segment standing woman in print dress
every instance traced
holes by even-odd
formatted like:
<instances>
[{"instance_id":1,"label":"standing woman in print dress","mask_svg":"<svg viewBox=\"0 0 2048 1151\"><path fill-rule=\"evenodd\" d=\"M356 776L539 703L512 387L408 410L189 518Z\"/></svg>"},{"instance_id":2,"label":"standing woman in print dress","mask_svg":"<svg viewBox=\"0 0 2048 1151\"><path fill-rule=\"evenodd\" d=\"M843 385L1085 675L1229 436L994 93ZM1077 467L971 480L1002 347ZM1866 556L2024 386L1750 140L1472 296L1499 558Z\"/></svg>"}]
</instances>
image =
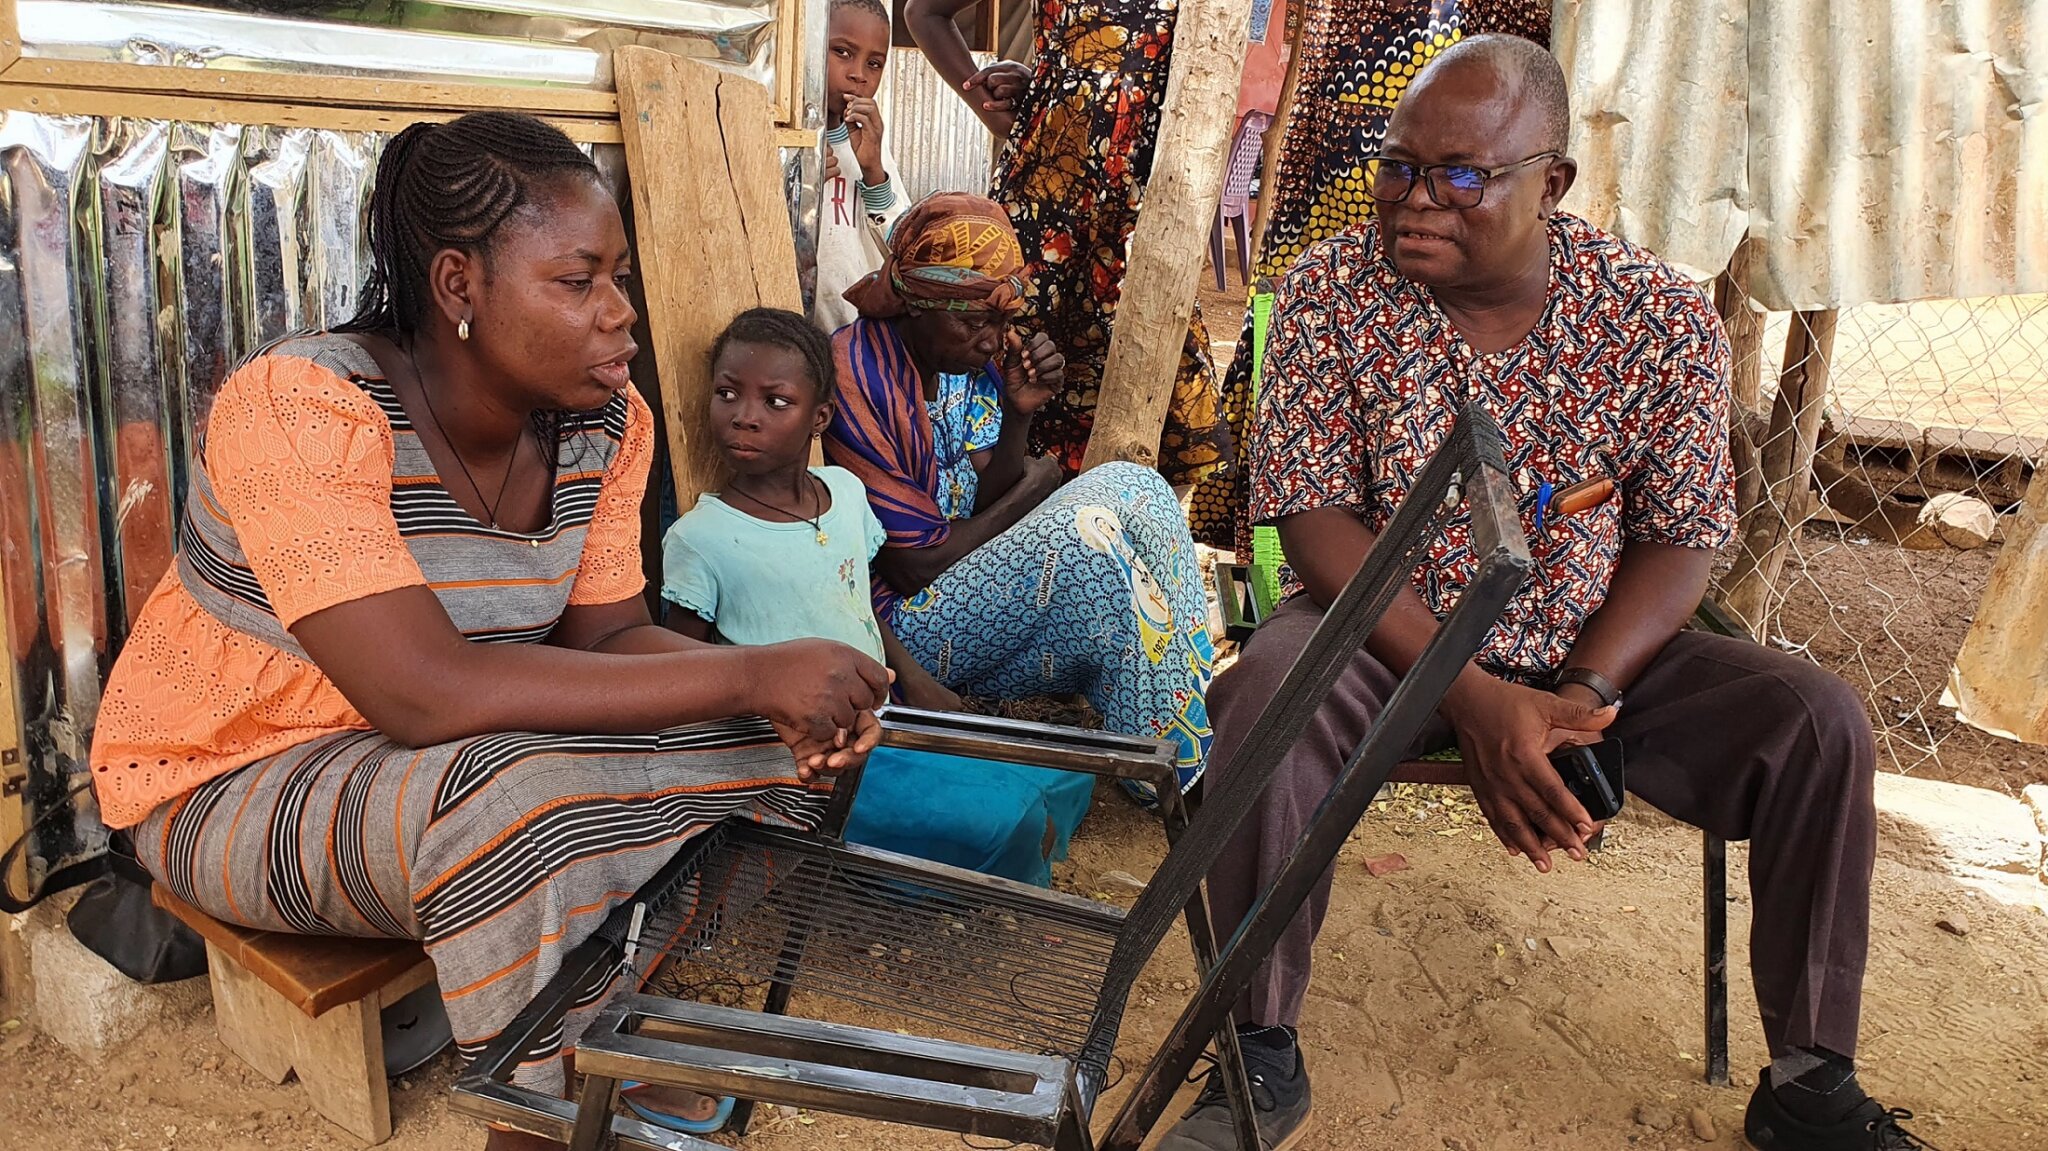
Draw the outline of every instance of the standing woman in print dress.
<instances>
[{"instance_id":1,"label":"standing woman in print dress","mask_svg":"<svg viewBox=\"0 0 2048 1151\"><path fill-rule=\"evenodd\" d=\"M630 252L616 203L590 160L559 131L527 116L482 113L398 133L380 158L370 224L376 266L357 316L336 332L287 339L255 356L225 382L210 416L177 561L148 601L109 679L90 761L105 822L133 832L143 866L180 897L220 919L278 932L420 939L432 960L459 1050L474 1055L535 996L570 951L694 835L729 815L806 828L821 816L831 776L874 746L888 672L845 645L816 640L756 647L708 647L652 624L643 597L638 525L653 444L651 413L631 384ZM559 1094L563 1060L608 989L592 986L563 1024L559 1049L528 1052L515 1081ZM496 1131L492 1149L554 1147L529 1135ZM670 1100L680 1117L697 1118L709 1100Z\"/></svg>"},{"instance_id":2,"label":"standing woman in print dress","mask_svg":"<svg viewBox=\"0 0 2048 1151\"><path fill-rule=\"evenodd\" d=\"M988 195L1008 212L1025 256L1027 288L1019 320L1047 335L1066 358L1065 383L1034 422L1032 448L1058 462L1069 477L1079 471L1090 433L1125 270L1125 256L1153 161L1179 0L1042 0L1035 42L1036 69L1005 61L977 71L954 18L979 0L906 0L905 23L932 64L998 138L1009 142ZM1231 459L1205 329L1197 307L1184 346L1160 446L1159 469L1172 485L1192 483Z\"/></svg>"}]
</instances>

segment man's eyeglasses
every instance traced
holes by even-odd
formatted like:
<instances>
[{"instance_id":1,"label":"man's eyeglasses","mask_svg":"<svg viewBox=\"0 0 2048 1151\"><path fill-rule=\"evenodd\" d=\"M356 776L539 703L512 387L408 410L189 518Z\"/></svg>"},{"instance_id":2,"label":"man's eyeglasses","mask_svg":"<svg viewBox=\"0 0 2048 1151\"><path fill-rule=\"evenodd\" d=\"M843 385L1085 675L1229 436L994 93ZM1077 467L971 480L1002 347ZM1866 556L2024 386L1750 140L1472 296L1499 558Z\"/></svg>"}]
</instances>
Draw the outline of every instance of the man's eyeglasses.
<instances>
[{"instance_id":1,"label":"man's eyeglasses","mask_svg":"<svg viewBox=\"0 0 2048 1151\"><path fill-rule=\"evenodd\" d=\"M1389 204L1404 202L1412 193L1420 180L1427 180L1430 196L1442 206L1459 209L1475 208L1482 203L1488 181L1539 162L1558 158L1563 154L1552 149L1493 169L1463 164L1418 165L1382 156L1369 157L1364 165L1368 196L1378 203Z\"/></svg>"}]
</instances>

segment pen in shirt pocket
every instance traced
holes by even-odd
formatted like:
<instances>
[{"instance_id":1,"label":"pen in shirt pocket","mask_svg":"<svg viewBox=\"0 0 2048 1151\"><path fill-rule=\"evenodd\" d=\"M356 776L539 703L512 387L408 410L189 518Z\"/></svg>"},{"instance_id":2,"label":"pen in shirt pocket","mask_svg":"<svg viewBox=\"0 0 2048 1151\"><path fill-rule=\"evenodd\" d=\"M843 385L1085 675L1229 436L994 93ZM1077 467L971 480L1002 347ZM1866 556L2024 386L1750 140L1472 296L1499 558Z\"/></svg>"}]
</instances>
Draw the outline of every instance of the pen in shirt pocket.
<instances>
[{"instance_id":1,"label":"pen in shirt pocket","mask_svg":"<svg viewBox=\"0 0 2048 1151\"><path fill-rule=\"evenodd\" d=\"M1547 480L1539 481L1535 511L1535 527L1539 537L1547 537L1550 524L1596 507L1613 497L1617 486L1610 476L1601 475L1557 489Z\"/></svg>"}]
</instances>

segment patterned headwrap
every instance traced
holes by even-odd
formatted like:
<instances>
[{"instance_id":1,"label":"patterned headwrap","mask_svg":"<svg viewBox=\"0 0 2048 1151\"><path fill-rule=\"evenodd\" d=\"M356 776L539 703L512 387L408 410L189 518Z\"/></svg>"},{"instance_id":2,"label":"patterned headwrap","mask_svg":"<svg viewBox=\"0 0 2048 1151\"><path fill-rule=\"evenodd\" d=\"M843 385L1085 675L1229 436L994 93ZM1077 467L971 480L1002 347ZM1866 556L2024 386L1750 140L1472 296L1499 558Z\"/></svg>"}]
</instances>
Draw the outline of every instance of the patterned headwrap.
<instances>
[{"instance_id":1,"label":"patterned headwrap","mask_svg":"<svg viewBox=\"0 0 2048 1151\"><path fill-rule=\"evenodd\" d=\"M1023 307L1024 264L1018 238L1003 208L989 200L968 193L944 192L930 195L908 209L890 231L888 256L882 267L854 284L842 294L864 317L880 319L904 315L911 310L998 311L1013 314Z\"/></svg>"}]
</instances>

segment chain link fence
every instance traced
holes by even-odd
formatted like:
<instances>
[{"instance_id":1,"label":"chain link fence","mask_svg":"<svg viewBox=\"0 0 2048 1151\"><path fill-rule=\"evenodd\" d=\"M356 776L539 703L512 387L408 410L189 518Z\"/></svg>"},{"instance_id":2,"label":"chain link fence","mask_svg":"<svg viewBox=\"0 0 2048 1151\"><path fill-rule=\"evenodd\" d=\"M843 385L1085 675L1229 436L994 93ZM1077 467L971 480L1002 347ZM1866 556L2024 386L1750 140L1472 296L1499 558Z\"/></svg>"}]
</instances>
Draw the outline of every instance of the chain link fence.
<instances>
[{"instance_id":1,"label":"chain link fence","mask_svg":"<svg viewBox=\"0 0 2048 1151\"><path fill-rule=\"evenodd\" d=\"M1723 308L1738 355L1734 439L1744 529L1724 560L1718 594L1767 643L1808 657L1842 676L1866 697L1879 736L1881 767L2015 791L2025 783L2048 781L2048 749L1995 738L1959 723L1942 698L1955 659L1989 578L2006 527L2037 467L2048 462L2048 296L2007 296L1764 316L1730 309L1723 284Z\"/></svg>"}]
</instances>

